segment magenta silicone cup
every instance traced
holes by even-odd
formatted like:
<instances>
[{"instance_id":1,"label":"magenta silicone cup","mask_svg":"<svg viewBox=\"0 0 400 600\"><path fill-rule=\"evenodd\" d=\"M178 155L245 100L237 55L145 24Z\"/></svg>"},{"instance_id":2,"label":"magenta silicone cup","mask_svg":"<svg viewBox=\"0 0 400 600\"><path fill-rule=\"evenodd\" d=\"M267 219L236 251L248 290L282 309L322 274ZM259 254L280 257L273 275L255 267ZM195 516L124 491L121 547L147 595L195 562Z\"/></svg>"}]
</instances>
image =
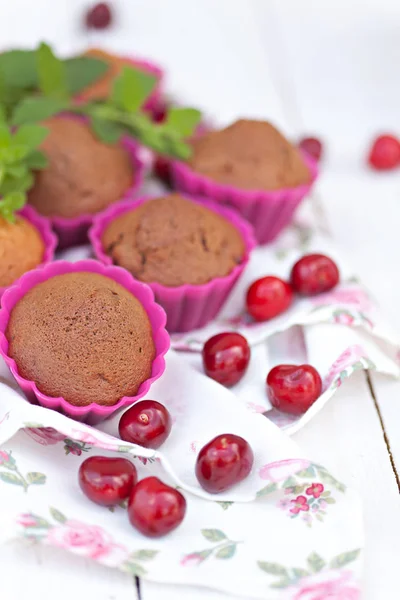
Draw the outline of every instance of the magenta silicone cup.
<instances>
[{"instance_id":1,"label":"magenta silicone cup","mask_svg":"<svg viewBox=\"0 0 400 600\"><path fill-rule=\"evenodd\" d=\"M245 253L241 262L227 276L216 278L207 283L199 285L186 284L176 287L168 287L155 282L148 284L154 292L156 299L165 310L167 315L167 328L169 332L185 332L203 327L217 315L239 277L247 265L250 253L256 244L253 234L252 227L235 212L228 208L202 198L194 198L190 196L183 196L190 200L196 202L210 209L224 217L232 223L241 234L245 245ZM104 264L112 265L112 258L105 253L101 240L104 232L109 223L122 214L133 210L152 198L144 197L133 201L122 203L116 203L101 214L97 215L89 232L89 237L96 257Z\"/></svg>"},{"instance_id":2,"label":"magenta silicone cup","mask_svg":"<svg viewBox=\"0 0 400 600\"><path fill-rule=\"evenodd\" d=\"M94 214L84 214L77 217L71 218L67 218L55 216L48 218L59 239L59 248L61 249L87 242L87 232L92 223ZM124 200L132 198L142 185L144 177L145 165L140 156L140 147L138 143L131 138L125 137L122 143L131 156L134 169L134 182L132 186L127 189L122 199Z\"/></svg>"},{"instance_id":3,"label":"magenta silicone cup","mask_svg":"<svg viewBox=\"0 0 400 600\"><path fill-rule=\"evenodd\" d=\"M178 161L171 162L171 178L176 189L190 194L199 194L234 208L253 225L255 235L260 245L270 242L292 221L293 215L298 205L309 193L318 175L317 163L307 154L302 152L303 159L310 172L310 182L296 187L268 191L258 190L246 190L227 185L220 184L205 176L197 173L186 163Z\"/></svg>"},{"instance_id":4,"label":"magenta silicone cup","mask_svg":"<svg viewBox=\"0 0 400 600\"><path fill-rule=\"evenodd\" d=\"M23 275L16 284L7 289L2 298L0 314L0 352L15 379L30 402L58 411L76 420L94 424L98 423L109 417L117 411L134 403L145 395L149 391L151 384L161 376L165 369L165 363L164 356L169 348L170 342L168 333L165 329L166 317L164 310L154 301L154 295L151 289L147 285L137 281L124 269L113 266L106 266L94 260L84 260L73 263L65 261L56 261L38 269L33 270ZM58 275L74 272L93 272L107 277L117 282L133 294L142 304L147 313L151 324L156 353L152 366L151 377L140 385L138 392L135 396L123 397L113 406L104 406L93 403L86 406L74 406L61 397L51 397L41 392L34 382L26 379L20 375L15 360L8 355L8 341L5 334L12 309L23 296L38 284Z\"/></svg>"},{"instance_id":5,"label":"magenta silicone cup","mask_svg":"<svg viewBox=\"0 0 400 600\"><path fill-rule=\"evenodd\" d=\"M58 241L56 236L52 230L49 221L45 218L39 215L34 208L26 204L18 213L18 214L33 225L39 233L44 243L44 251L42 263L40 265L45 265L53 260ZM0 299L4 292L9 286L0 287ZM14 285L17 280L10 285Z\"/></svg>"}]
</instances>

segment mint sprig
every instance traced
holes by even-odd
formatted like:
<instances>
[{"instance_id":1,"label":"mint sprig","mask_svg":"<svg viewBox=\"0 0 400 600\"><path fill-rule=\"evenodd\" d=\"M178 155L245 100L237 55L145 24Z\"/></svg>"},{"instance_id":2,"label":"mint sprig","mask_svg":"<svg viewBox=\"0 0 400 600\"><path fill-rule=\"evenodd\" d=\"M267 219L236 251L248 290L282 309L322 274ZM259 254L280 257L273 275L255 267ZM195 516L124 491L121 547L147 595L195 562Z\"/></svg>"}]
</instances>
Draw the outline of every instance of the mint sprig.
<instances>
[{"instance_id":1,"label":"mint sprig","mask_svg":"<svg viewBox=\"0 0 400 600\"><path fill-rule=\"evenodd\" d=\"M47 165L46 157L38 149L48 132L47 128L37 125L24 125L15 130L7 125L3 117L5 113L3 106L0 111L0 215L9 222L15 222L15 212L25 205L27 197L27 192L33 185L33 177L32 170L43 168Z\"/></svg>"}]
</instances>

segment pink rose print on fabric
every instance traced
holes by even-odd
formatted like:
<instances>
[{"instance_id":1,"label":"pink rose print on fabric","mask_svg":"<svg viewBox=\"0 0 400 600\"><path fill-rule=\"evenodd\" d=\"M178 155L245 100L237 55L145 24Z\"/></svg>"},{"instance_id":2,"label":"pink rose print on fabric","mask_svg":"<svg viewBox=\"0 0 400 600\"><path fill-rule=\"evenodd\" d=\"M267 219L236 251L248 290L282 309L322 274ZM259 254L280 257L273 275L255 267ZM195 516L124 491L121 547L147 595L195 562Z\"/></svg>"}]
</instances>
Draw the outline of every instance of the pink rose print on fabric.
<instances>
[{"instance_id":1,"label":"pink rose print on fabric","mask_svg":"<svg viewBox=\"0 0 400 600\"><path fill-rule=\"evenodd\" d=\"M370 311L373 306L366 292L361 288L341 288L319 295L312 299L313 306L320 306L336 304L350 306L364 312Z\"/></svg>"},{"instance_id":2,"label":"pink rose print on fabric","mask_svg":"<svg viewBox=\"0 0 400 600\"><path fill-rule=\"evenodd\" d=\"M340 573L334 572L323 573L319 576L308 577L302 579L298 590L292 596L293 600L360 600L360 590L352 583L353 573L344 571Z\"/></svg>"},{"instance_id":3,"label":"pink rose print on fabric","mask_svg":"<svg viewBox=\"0 0 400 600\"><path fill-rule=\"evenodd\" d=\"M1 450L0 451L0 465L2 465L9 462L11 457L11 455L5 451Z\"/></svg>"},{"instance_id":4,"label":"pink rose print on fabric","mask_svg":"<svg viewBox=\"0 0 400 600\"><path fill-rule=\"evenodd\" d=\"M114 442L100 435L96 435L91 431L84 430L73 428L70 437L81 442L83 442L88 445L102 448L106 450L112 450L110 451L118 450L118 442L116 441ZM106 436L106 434L103 435Z\"/></svg>"},{"instance_id":5,"label":"pink rose print on fabric","mask_svg":"<svg viewBox=\"0 0 400 600\"><path fill-rule=\"evenodd\" d=\"M75 520L67 520L64 524L51 528L48 532L46 541L50 544L67 550L79 555L96 560L108 566L117 566L128 558L128 551L124 546L114 543L112 537L100 527L86 524Z\"/></svg>"},{"instance_id":6,"label":"pink rose print on fabric","mask_svg":"<svg viewBox=\"0 0 400 600\"><path fill-rule=\"evenodd\" d=\"M284 480L300 471L308 468L311 462L303 459L288 459L285 460L274 462L263 466L259 471L259 475L261 479L267 479L273 482L279 482Z\"/></svg>"},{"instance_id":7,"label":"pink rose print on fabric","mask_svg":"<svg viewBox=\"0 0 400 600\"><path fill-rule=\"evenodd\" d=\"M36 428L30 427L23 429L25 433L38 443L45 446L50 445L54 445L64 440L66 436L58 431L51 427Z\"/></svg>"},{"instance_id":8,"label":"pink rose print on fabric","mask_svg":"<svg viewBox=\"0 0 400 600\"><path fill-rule=\"evenodd\" d=\"M324 486L322 484L318 483L313 483L311 486L306 489L306 494L312 496L317 499L318 498L319 498L324 490Z\"/></svg>"},{"instance_id":9,"label":"pink rose print on fabric","mask_svg":"<svg viewBox=\"0 0 400 600\"><path fill-rule=\"evenodd\" d=\"M333 364L324 380L324 390L326 390L333 382L341 372L351 365L359 361L360 359L365 357L365 353L363 349L360 345L352 345L345 350ZM337 385L340 386L340 380Z\"/></svg>"},{"instance_id":10,"label":"pink rose print on fabric","mask_svg":"<svg viewBox=\"0 0 400 600\"><path fill-rule=\"evenodd\" d=\"M191 567L189 566L195 566L199 565L204 559L201 552L193 552L183 557L179 563L183 566Z\"/></svg>"},{"instance_id":11,"label":"pink rose print on fabric","mask_svg":"<svg viewBox=\"0 0 400 600\"><path fill-rule=\"evenodd\" d=\"M307 499L305 496L298 496L298 497L292 500L291 501L292 509L291 507L290 512L296 515L301 511L309 511L310 508L308 504Z\"/></svg>"},{"instance_id":12,"label":"pink rose print on fabric","mask_svg":"<svg viewBox=\"0 0 400 600\"><path fill-rule=\"evenodd\" d=\"M18 516L17 521L18 524L25 528L34 527L38 525L37 519L34 515L27 513L26 514L22 514Z\"/></svg>"}]
</instances>

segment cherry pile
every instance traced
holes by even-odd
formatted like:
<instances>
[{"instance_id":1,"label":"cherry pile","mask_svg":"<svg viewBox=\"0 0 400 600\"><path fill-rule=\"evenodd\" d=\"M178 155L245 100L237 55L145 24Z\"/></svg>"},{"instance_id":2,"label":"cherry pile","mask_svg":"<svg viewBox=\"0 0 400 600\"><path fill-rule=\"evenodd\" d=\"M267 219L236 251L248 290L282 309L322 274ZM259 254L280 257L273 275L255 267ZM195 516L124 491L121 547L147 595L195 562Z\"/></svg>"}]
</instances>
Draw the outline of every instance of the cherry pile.
<instances>
[{"instance_id":1,"label":"cherry pile","mask_svg":"<svg viewBox=\"0 0 400 600\"><path fill-rule=\"evenodd\" d=\"M296 294L300 296L312 296L329 291L339 283L340 275L336 264L330 257L320 254L310 254L302 257L292 266L289 281L273 276L265 276L255 281L249 286L246 296L246 312L257 322L267 321L285 312L292 304ZM268 397L272 405L279 410L295 415L303 414L320 396L322 389L321 377L312 365L278 365L269 372L266 380ZM232 332L223 332L212 337L203 345L202 356L204 372L211 378L223 385L230 387L238 383L246 373L250 361L251 351L248 342L241 334Z\"/></svg>"},{"instance_id":2,"label":"cherry pile","mask_svg":"<svg viewBox=\"0 0 400 600\"><path fill-rule=\"evenodd\" d=\"M112 507L128 500L128 518L133 527L148 537L161 537L171 532L181 524L186 514L186 499L180 491L166 484L156 477L147 477L139 481L136 468L127 458L111 458L100 456L92 456L84 461L80 466L78 478L81 490L90 500L102 506ZM210 493L219 493L226 490L245 479L251 471L254 460L253 452L247 441L237 435L226 433L214 438L201 449L196 460L195 473L200 485ZM171 416L165 406L153 400L144 400L133 405L122 416L119 423L119 432L122 440L149 448L158 448L169 436L172 426Z\"/></svg>"}]
</instances>

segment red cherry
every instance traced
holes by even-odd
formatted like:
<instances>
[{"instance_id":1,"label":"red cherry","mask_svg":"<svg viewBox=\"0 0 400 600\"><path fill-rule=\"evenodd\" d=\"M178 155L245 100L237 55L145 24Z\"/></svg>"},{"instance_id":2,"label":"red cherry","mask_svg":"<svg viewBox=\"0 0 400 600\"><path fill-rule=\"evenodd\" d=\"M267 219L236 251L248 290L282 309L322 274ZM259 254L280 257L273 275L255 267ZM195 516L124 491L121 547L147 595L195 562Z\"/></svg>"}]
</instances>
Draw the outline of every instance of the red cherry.
<instances>
[{"instance_id":1,"label":"red cherry","mask_svg":"<svg viewBox=\"0 0 400 600\"><path fill-rule=\"evenodd\" d=\"M247 292L246 302L248 313L257 321L264 321L272 318L287 310L293 300L293 292L290 285L286 282L279 278L274 276L268 276L257 280L250 286Z\"/></svg>"},{"instance_id":2,"label":"red cherry","mask_svg":"<svg viewBox=\"0 0 400 600\"><path fill-rule=\"evenodd\" d=\"M204 345L202 354L204 370L207 375L219 383L228 387L233 386L241 380L247 369L250 359L250 348L246 338L237 333L226 332L218 334L210 338Z\"/></svg>"},{"instance_id":3,"label":"red cherry","mask_svg":"<svg viewBox=\"0 0 400 600\"><path fill-rule=\"evenodd\" d=\"M304 256L296 262L291 271L291 283L293 288L297 293L307 296L314 295L328 291L336 286L339 281L339 271L335 262L327 256L320 254L311 254Z\"/></svg>"},{"instance_id":4,"label":"red cherry","mask_svg":"<svg viewBox=\"0 0 400 600\"><path fill-rule=\"evenodd\" d=\"M322 382L319 373L310 365L304 364L299 366L293 365L279 365L273 368L269 373L266 380L267 386L267 395L272 405L279 410L295 415L299 415L303 413L317 400L321 393L322 389Z\"/></svg>"},{"instance_id":5,"label":"red cherry","mask_svg":"<svg viewBox=\"0 0 400 600\"><path fill-rule=\"evenodd\" d=\"M133 489L128 502L128 516L131 524L143 534L149 537L160 537L168 533L178 527L183 520L186 512L186 501L183 495L177 490L165 484L156 477L149 477L140 481Z\"/></svg>"},{"instance_id":6,"label":"red cherry","mask_svg":"<svg viewBox=\"0 0 400 600\"><path fill-rule=\"evenodd\" d=\"M254 460L253 452L248 442L241 437L233 434L222 434L213 439L201 449L197 458L195 473L200 484L204 489L210 493L218 493L228 489L248 476L252 468Z\"/></svg>"},{"instance_id":7,"label":"red cherry","mask_svg":"<svg viewBox=\"0 0 400 600\"><path fill-rule=\"evenodd\" d=\"M312 137L305 137L300 140L298 144L299 148L300 148L312 157L319 162L321 158L323 152L323 148L322 143L319 139Z\"/></svg>"},{"instance_id":8,"label":"red cherry","mask_svg":"<svg viewBox=\"0 0 400 600\"><path fill-rule=\"evenodd\" d=\"M112 12L110 6L106 3L102 2L95 5L87 12L86 19L86 24L88 28L101 29L105 29L111 24L112 20Z\"/></svg>"},{"instance_id":9,"label":"red cherry","mask_svg":"<svg viewBox=\"0 0 400 600\"><path fill-rule=\"evenodd\" d=\"M390 135L382 135L377 137L372 146L368 157L368 161L371 167L378 170L388 170L397 167L400 163L400 143L398 139Z\"/></svg>"},{"instance_id":10,"label":"red cherry","mask_svg":"<svg viewBox=\"0 0 400 600\"><path fill-rule=\"evenodd\" d=\"M166 100L161 98L151 109L151 114L152 118L156 123L160 123L164 121L166 117L168 109L170 105Z\"/></svg>"},{"instance_id":11,"label":"red cherry","mask_svg":"<svg viewBox=\"0 0 400 600\"><path fill-rule=\"evenodd\" d=\"M85 460L81 465L79 471L79 483L83 492L89 499L98 504L105 506L114 506L128 497L133 487L137 481L137 472L135 466L128 460L124 458L111 458L100 456L93 456Z\"/></svg>"},{"instance_id":12,"label":"red cherry","mask_svg":"<svg viewBox=\"0 0 400 600\"><path fill-rule=\"evenodd\" d=\"M171 186L170 164L170 160L166 157L160 155L155 158L153 169L155 176L168 186Z\"/></svg>"},{"instance_id":13,"label":"red cherry","mask_svg":"<svg viewBox=\"0 0 400 600\"><path fill-rule=\"evenodd\" d=\"M135 404L124 413L119 422L119 436L125 441L143 446L143 447L157 449L168 437L171 431L172 423L170 415L167 409L161 403L151 400L144 400Z\"/></svg>"}]
</instances>

